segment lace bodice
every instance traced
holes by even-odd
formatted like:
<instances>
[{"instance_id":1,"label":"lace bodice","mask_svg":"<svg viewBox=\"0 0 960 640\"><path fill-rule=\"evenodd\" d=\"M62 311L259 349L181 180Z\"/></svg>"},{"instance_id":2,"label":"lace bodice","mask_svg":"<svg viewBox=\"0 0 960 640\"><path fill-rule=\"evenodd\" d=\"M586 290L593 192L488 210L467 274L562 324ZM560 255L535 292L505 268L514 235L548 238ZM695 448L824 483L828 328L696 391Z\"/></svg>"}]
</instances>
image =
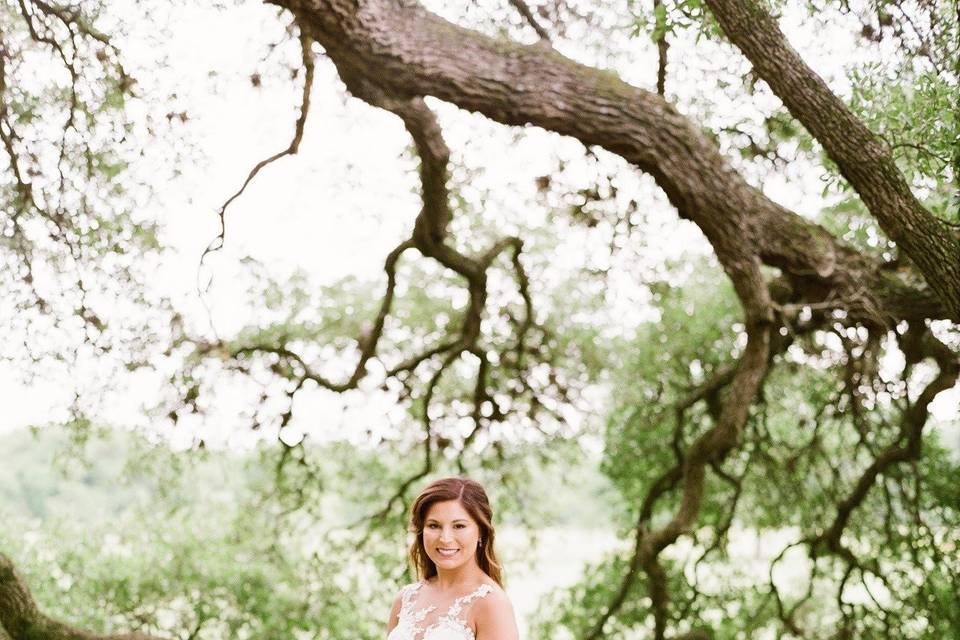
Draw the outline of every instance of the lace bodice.
<instances>
[{"instance_id":1,"label":"lace bodice","mask_svg":"<svg viewBox=\"0 0 960 640\"><path fill-rule=\"evenodd\" d=\"M417 592L423 585L422 581L405 586L401 592L401 607L397 626L388 635L387 640L475 640L475 635L462 617L463 608L476 600L483 597L492 591L492 587L486 584L482 585L469 594L456 599L442 616L433 615L436 611L436 606L432 605L417 609L414 599Z\"/></svg>"}]
</instances>

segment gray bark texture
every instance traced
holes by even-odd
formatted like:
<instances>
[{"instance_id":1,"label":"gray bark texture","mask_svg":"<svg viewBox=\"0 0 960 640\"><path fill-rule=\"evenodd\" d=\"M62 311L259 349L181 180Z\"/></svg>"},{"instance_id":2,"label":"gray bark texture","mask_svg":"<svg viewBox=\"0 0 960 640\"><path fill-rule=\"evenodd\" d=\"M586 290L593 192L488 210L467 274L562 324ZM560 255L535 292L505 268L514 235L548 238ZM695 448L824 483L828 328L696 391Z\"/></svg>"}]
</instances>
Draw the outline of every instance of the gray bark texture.
<instances>
[{"instance_id":1,"label":"gray bark texture","mask_svg":"<svg viewBox=\"0 0 960 640\"><path fill-rule=\"evenodd\" d=\"M706 0L728 38L743 52L759 75L772 89L790 111L823 146L883 229L914 262L956 320L960 307L960 237L945 223L931 214L917 201L895 163L888 147L861 122L792 48L773 17L753 0Z\"/></svg>"},{"instance_id":2,"label":"gray bark texture","mask_svg":"<svg viewBox=\"0 0 960 640\"><path fill-rule=\"evenodd\" d=\"M756 290L749 281L756 261L782 270L789 300L815 304L827 298L845 300L851 315L873 325L933 317L960 320L960 242L952 230L921 207L876 139L796 56L786 55L782 36L773 18L760 22L742 42L734 28L730 37L754 61L775 60L757 70L834 158L882 226L918 267L928 286L920 286L846 246L822 228L770 200L733 170L712 141L662 96L627 84L614 74L576 63L542 44L524 45L485 36L451 23L412 3L395 0L270 0L294 13L301 29L322 45L350 89L362 97L359 86L372 85L389 94L408 97L433 96L508 125L536 125L612 151L654 177L682 218L695 222L708 238L749 313ZM737 13L726 19L727 2L713 2L722 24L737 23ZM750 46L755 39L774 42L766 48Z\"/></svg>"},{"instance_id":3,"label":"gray bark texture","mask_svg":"<svg viewBox=\"0 0 960 640\"><path fill-rule=\"evenodd\" d=\"M162 640L157 637L139 633L127 634L97 634L78 629L64 623L51 619L39 610L28 588L17 572L13 563L8 557L0 553L0 640Z\"/></svg>"}]
</instances>

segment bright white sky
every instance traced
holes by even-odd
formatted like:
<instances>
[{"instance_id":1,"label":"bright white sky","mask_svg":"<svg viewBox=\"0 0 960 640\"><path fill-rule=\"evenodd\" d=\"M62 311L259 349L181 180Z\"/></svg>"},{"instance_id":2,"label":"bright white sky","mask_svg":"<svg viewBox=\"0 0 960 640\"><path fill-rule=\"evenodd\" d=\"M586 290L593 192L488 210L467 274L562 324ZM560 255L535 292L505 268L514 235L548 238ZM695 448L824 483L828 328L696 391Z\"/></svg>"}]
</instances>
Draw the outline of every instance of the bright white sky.
<instances>
[{"instance_id":1,"label":"bright white sky","mask_svg":"<svg viewBox=\"0 0 960 640\"><path fill-rule=\"evenodd\" d=\"M299 156L286 158L264 170L228 212L227 248L210 259L215 281L208 298L217 332L226 336L245 324L256 301L247 300L239 263L243 256L252 255L278 275L302 268L319 282L330 283L348 274L372 279L380 273L383 257L409 230L420 205L403 155L410 141L396 118L351 99L345 100L331 65L320 58L305 138ZM202 7L172 8L170 36L157 35L154 25L141 25L122 48L146 66L159 50L170 59L165 69L135 72L145 90L174 93L191 118L183 128L184 139L195 142L198 167L160 187L148 214L164 224L166 242L176 250L156 279L156 287L177 299L191 317L204 318L195 293L198 257L217 231L215 210L239 186L254 163L288 145L299 100L299 82L287 82L283 64L298 64L297 48L286 45L264 60L266 44L284 39L272 9L252 2L223 11ZM534 177L552 172L554 153L574 158L580 153L578 144L531 128L515 143L510 132L445 105L432 103L441 114L450 146L484 171L471 179L472 188L507 194L486 204L491 219L537 224L539 214L523 206L533 194ZM15 371L0 367L0 397L6 398L0 431L55 420L74 392L59 380L21 384ZM686 252L709 252L697 229L679 221L658 193L641 178L635 187L642 202L651 202L651 221L662 234L643 243L644 258L653 265ZM693 106L708 99L719 113L742 107L720 93L704 96L703 77L738 72L725 57L704 53L702 42L696 57L687 56L668 81L682 102ZM772 198L809 215L821 204L817 180L794 166L782 175L763 177L761 186ZM340 400L320 395L304 402L304 413L330 415L332 424L375 421L385 408L370 409L368 400L353 400L353 414ZM138 380L106 403L104 417L115 424L145 424L140 398L157 380ZM799 18L787 16L794 42L820 70L836 70L839 57L814 47L816 42L842 42L848 31L840 29L833 39L798 28ZM633 42L619 68L626 79L649 87L655 74L651 48L640 37ZM642 317L642 297L628 274L619 283L623 318ZM956 390L940 396L933 411L942 421L954 416L960 395ZM233 425L228 420L201 428L217 430L225 443L244 445L232 439ZM254 91L248 79L253 72L261 73L265 87ZM592 249L589 244L569 253L573 265ZM460 8L439 1L435 3L454 16ZM956 422L948 439L960 444ZM684 45L675 42L670 55L680 55ZM579 57L590 61L590 52L580 52Z\"/></svg>"}]
</instances>

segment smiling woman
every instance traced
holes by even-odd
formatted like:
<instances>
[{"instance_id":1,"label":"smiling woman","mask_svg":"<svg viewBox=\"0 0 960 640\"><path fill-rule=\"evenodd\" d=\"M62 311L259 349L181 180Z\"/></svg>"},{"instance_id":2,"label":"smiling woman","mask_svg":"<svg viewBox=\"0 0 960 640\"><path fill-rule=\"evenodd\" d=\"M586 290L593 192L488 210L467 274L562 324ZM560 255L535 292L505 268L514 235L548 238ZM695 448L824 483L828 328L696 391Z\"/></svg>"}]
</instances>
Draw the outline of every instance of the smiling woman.
<instances>
[{"instance_id":1,"label":"smiling woman","mask_svg":"<svg viewBox=\"0 0 960 640\"><path fill-rule=\"evenodd\" d=\"M512 606L501 585L501 573L494 547L495 535L490 504L483 486L467 478L450 477L434 481L423 490L412 506L411 527L417 536L410 549L410 557L417 570L419 581L404 587L397 596L389 616L387 640L515 640L519 637Z\"/></svg>"}]
</instances>

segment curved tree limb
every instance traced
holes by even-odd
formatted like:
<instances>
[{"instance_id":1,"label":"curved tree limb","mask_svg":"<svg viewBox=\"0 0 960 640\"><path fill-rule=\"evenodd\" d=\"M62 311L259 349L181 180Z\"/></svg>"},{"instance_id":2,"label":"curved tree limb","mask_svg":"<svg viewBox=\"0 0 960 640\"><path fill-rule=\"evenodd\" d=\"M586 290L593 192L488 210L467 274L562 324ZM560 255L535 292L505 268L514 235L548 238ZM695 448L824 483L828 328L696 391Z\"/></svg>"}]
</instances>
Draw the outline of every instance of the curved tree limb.
<instances>
[{"instance_id":1,"label":"curved tree limb","mask_svg":"<svg viewBox=\"0 0 960 640\"><path fill-rule=\"evenodd\" d=\"M155 636L140 633L118 634L98 634L77 629L44 615L37 606L28 588L16 570L12 561L5 555L0 552L0 638L3 638L3 630L13 640L162 640Z\"/></svg>"},{"instance_id":2,"label":"curved tree limb","mask_svg":"<svg viewBox=\"0 0 960 640\"><path fill-rule=\"evenodd\" d=\"M736 274L741 285L737 290L747 315L747 346L732 376L727 369L721 370L715 378L683 400L678 406L687 406L729 379L729 389L715 424L688 447L674 473L668 472L651 489L640 512L633 553L628 570L613 598L585 637L589 640L603 638L605 625L625 603L640 570L646 573L654 620L654 637L659 640L665 639L669 615L670 596L666 582L667 577L659 561L659 554L689 530L698 517L702 503L707 466L723 459L736 445L770 364L773 305L760 272L759 263L754 263L752 268ZM680 503L672 518L658 529L649 530L649 520L654 502L668 490L670 480L678 475L681 495Z\"/></svg>"},{"instance_id":3,"label":"curved tree limb","mask_svg":"<svg viewBox=\"0 0 960 640\"><path fill-rule=\"evenodd\" d=\"M341 75L352 94L372 105L389 111L400 117L413 140L419 157L422 206L410 238L396 247L386 259L387 287L374 325L358 338L360 357L351 374L342 383L326 378L286 344L262 344L242 345L230 352L232 357L257 353L273 353L292 368L283 374L296 384L287 392L292 406L292 397L308 379L331 391L342 392L355 388L365 375L367 362L377 355L377 347L392 306L396 284L396 264L402 253L411 247L466 279L469 301L455 334L438 345L406 358L386 372L387 377L400 379L413 401L412 389L402 376L410 377L422 365L440 357L440 365L430 376L419 402L425 431L424 442L425 456L422 468L402 483L383 509L359 522L382 519L388 515L397 503L403 504L408 487L431 471L434 442L441 448L446 445L433 431L430 404L445 371L466 352L480 360L472 395L474 428L464 441L466 447L487 423L505 419L510 411L500 410L488 388L490 363L487 351L480 343L482 321L487 299L487 275L495 260L505 252L512 252L511 262L523 304L521 319L511 318L516 330L515 369L523 368L526 336L535 325L528 280L520 260L522 240L516 236L497 239L484 251L474 256L462 253L448 243L448 227L453 217L447 186L450 152L444 141L438 120L421 97L386 92L376 80L347 71ZM205 345L202 350L219 350L219 345ZM495 408L485 413L487 402ZM290 416L289 409L283 416L285 422Z\"/></svg>"},{"instance_id":4,"label":"curved tree limb","mask_svg":"<svg viewBox=\"0 0 960 640\"><path fill-rule=\"evenodd\" d=\"M337 392L341 392L355 389L366 374L366 365L376 354L377 345L382 336L385 323L392 307L395 295L397 262L403 253L414 246L411 240L400 242L387 256L384 263L384 270L387 276L387 285L372 327L357 338L360 354L356 365L348 377L342 382L330 379L315 370L298 354L285 346L279 346L271 344L260 344L244 345L232 351L231 356L255 353L273 353L297 366L297 382L311 380L321 387ZM218 349L220 345L212 344L204 347L208 352Z\"/></svg>"},{"instance_id":5,"label":"curved tree limb","mask_svg":"<svg viewBox=\"0 0 960 640\"><path fill-rule=\"evenodd\" d=\"M773 17L755 0L706 0L728 38L743 52L758 73L790 111L823 146L890 238L896 242L917 265L931 288L935 290L954 319L960 318L960 237L943 221L935 217L919 203L895 163L890 149L857 118L843 102L792 48Z\"/></svg>"},{"instance_id":6,"label":"curved tree limb","mask_svg":"<svg viewBox=\"0 0 960 640\"><path fill-rule=\"evenodd\" d=\"M423 96L431 95L509 125L533 124L577 139L587 146L597 145L619 155L655 178L681 216L696 223L713 245L722 264L730 244L742 245L737 251L758 255L765 264L784 270L801 300L818 303L831 291L861 301L860 314L872 324L886 324L922 308L939 316L960 319L960 311L948 305L949 299L930 295L883 271L876 260L861 255L831 236L826 230L771 201L731 168L714 143L662 96L626 84L614 74L581 65L551 50L490 38L452 24L414 4L385 0L270 0L296 14L298 23L321 44L342 75L374 78L386 93ZM905 293L916 305L899 304Z\"/></svg>"}]
</instances>

